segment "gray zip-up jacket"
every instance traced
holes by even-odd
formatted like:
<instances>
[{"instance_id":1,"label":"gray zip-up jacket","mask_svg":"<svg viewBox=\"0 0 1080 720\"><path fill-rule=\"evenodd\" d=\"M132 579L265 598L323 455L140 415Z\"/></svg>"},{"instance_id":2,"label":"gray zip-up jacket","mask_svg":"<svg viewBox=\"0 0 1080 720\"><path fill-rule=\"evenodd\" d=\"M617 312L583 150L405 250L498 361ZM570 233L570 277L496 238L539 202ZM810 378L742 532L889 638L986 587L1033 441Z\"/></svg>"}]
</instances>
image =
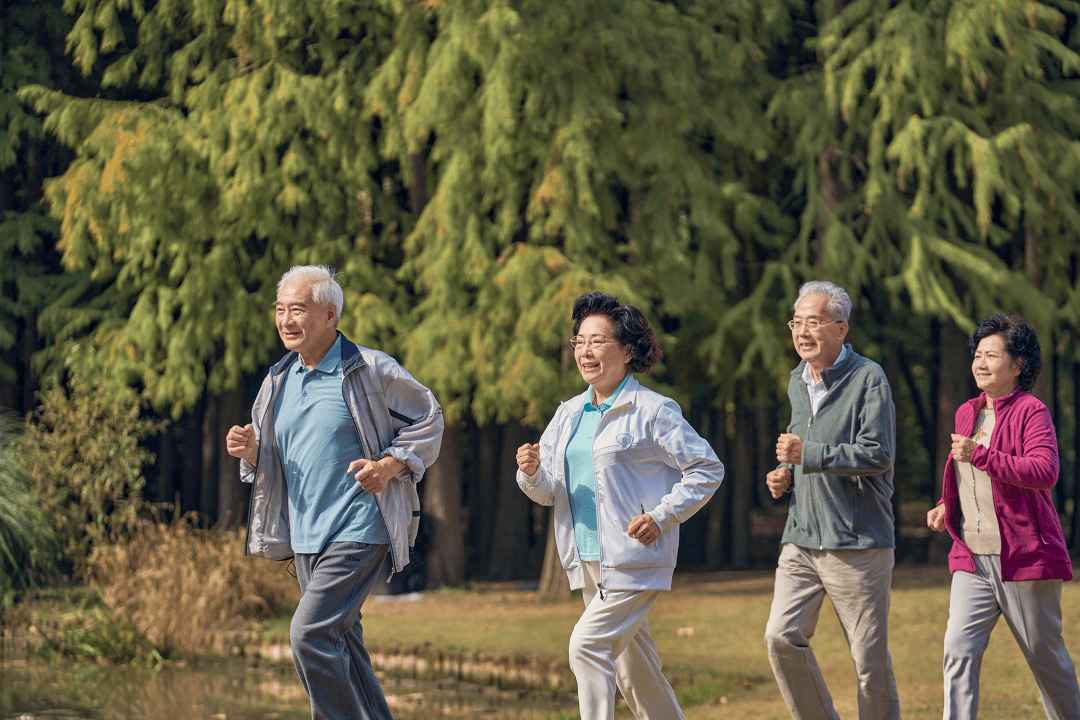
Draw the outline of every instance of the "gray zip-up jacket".
<instances>
[{"instance_id":1,"label":"gray zip-up jacket","mask_svg":"<svg viewBox=\"0 0 1080 720\"><path fill-rule=\"evenodd\" d=\"M880 366L845 346L848 352L842 361L820 373L827 389L816 414L812 416L808 390L801 380L805 362L801 362L791 374L788 391L793 413L787 430L803 438L803 464L796 466L782 464L793 471L792 497L782 541L806 548L830 550L888 548L895 546L894 521L891 504L895 445L895 412L889 384Z\"/></svg>"},{"instance_id":2,"label":"gray zip-up jacket","mask_svg":"<svg viewBox=\"0 0 1080 720\"><path fill-rule=\"evenodd\" d=\"M386 488L375 496L390 538L393 571L399 571L409 563L409 555L419 528L420 507L416 484L437 457L441 446L443 420L441 408L431 392L412 377L399 363L383 352L357 346L341 335L342 393L355 427L365 458L376 460L389 454L404 463L406 467L390 480ZM274 430L273 410L277 396L284 384L285 371L297 358L297 353L290 352L270 370L260 389L252 410L253 427L259 444L256 466L241 459L241 480L252 484L246 554L277 560L292 558L286 480Z\"/></svg>"},{"instance_id":3,"label":"gray zip-up jacket","mask_svg":"<svg viewBox=\"0 0 1080 720\"><path fill-rule=\"evenodd\" d=\"M725 470L709 444L696 433L684 419L677 402L645 388L631 376L599 423L592 443L598 535L600 551L600 590L670 590L679 545L679 526L703 506L722 482ZM565 474L565 449L590 396L592 390L561 404L540 439L540 467L532 477L517 470L518 485L535 502L554 507L556 544L572 590L584 587L584 577L576 542ZM626 535L630 520L647 511L662 532L650 547Z\"/></svg>"}]
</instances>

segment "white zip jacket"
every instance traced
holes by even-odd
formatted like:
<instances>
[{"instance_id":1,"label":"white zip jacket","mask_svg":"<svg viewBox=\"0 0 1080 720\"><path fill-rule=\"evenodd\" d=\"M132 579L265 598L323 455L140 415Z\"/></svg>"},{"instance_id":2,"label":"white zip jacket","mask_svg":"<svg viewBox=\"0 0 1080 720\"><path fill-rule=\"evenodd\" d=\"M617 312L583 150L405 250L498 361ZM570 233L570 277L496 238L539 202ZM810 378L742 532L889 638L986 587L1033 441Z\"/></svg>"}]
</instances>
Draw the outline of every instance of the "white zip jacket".
<instances>
[{"instance_id":1,"label":"white zip jacket","mask_svg":"<svg viewBox=\"0 0 1080 720\"><path fill-rule=\"evenodd\" d=\"M598 424L593 445L593 458L601 574L600 590L669 590L677 556L680 525L705 505L724 477L724 468L709 444L685 421L678 403L648 389L631 377ZM565 474L565 450L586 402L591 399L591 389L561 405L540 439L540 466L532 477L517 471L518 486L535 502L554 507L557 548L572 589L584 587L584 577L576 543ZM658 539L649 547L626 535L631 519L647 511L662 531Z\"/></svg>"}]
</instances>

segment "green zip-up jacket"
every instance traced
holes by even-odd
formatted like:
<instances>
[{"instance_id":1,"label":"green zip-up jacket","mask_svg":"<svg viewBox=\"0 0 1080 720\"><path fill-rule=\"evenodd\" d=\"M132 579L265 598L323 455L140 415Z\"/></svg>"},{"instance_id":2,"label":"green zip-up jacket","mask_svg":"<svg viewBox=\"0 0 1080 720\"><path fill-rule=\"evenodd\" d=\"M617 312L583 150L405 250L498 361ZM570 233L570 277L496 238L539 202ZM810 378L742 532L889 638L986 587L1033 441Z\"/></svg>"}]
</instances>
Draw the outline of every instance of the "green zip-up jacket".
<instances>
[{"instance_id":1,"label":"green zip-up jacket","mask_svg":"<svg viewBox=\"0 0 1080 720\"><path fill-rule=\"evenodd\" d=\"M801 362L791 374L788 390L793 415L787 431L803 438L803 464L798 466L786 465L793 473L792 495L782 542L812 549L841 550L895 547L894 521L891 502L893 491L893 464L895 452L895 412L889 384L881 367L845 345L847 352L842 361L820 373L827 388L816 415L812 416L808 391L801 378L806 361Z\"/></svg>"}]
</instances>

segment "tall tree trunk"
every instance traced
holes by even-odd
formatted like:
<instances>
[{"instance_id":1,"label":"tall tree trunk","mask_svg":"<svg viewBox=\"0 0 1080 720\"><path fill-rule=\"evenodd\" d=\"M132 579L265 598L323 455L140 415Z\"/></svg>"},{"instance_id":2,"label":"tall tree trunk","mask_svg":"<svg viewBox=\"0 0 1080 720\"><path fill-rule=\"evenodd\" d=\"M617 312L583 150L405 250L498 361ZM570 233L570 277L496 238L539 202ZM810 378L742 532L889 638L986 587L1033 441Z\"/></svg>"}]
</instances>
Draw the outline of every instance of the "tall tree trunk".
<instances>
[{"instance_id":1,"label":"tall tree trunk","mask_svg":"<svg viewBox=\"0 0 1080 720\"><path fill-rule=\"evenodd\" d=\"M766 441L754 443L756 450L753 472L754 481L750 485L750 507L759 509L765 506L766 497L771 504L771 499L764 481L766 474L776 466L775 443L780 425L777 407L775 403L763 398L756 401L756 433L758 438L767 438L773 442Z\"/></svg>"},{"instance_id":2,"label":"tall tree trunk","mask_svg":"<svg viewBox=\"0 0 1080 720\"><path fill-rule=\"evenodd\" d=\"M462 435L460 423L447 422L443 434L440 454L437 461L426 472L423 481L423 501L424 513L430 522L431 540L427 561L428 565L428 582L433 585L459 586L464 578L465 562L464 529L462 523L462 475L458 444Z\"/></svg>"},{"instance_id":3,"label":"tall tree trunk","mask_svg":"<svg viewBox=\"0 0 1080 720\"><path fill-rule=\"evenodd\" d=\"M901 343L895 343L895 358L886 360L886 378L903 377L915 412L915 418L923 445L927 450L928 454L933 452L936 446L938 419L937 414L932 412L925 401L912 369L912 365ZM936 480L933 474L934 462L931 456L930 471L920 480L916 480L916 490L921 496L932 497L936 487ZM937 385L931 382L930 396L935 398ZM893 382L894 399L899 386ZM893 356L894 352L890 350L889 357Z\"/></svg>"},{"instance_id":4,"label":"tall tree trunk","mask_svg":"<svg viewBox=\"0 0 1080 720\"><path fill-rule=\"evenodd\" d=\"M246 424L243 391L242 387L224 391L220 397L219 413L217 431L214 439L218 446L218 465L216 493L217 500L216 515L216 526L223 529L234 527L244 522L246 515L246 497L249 491L246 485L239 480L240 460L229 455L224 449L225 437L231 426Z\"/></svg>"},{"instance_id":5,"label":"tall tree trunk","mask_svg":"<svg viewBox=\"0 0 1080 720\"><path fill-rule=\"evenodd\" d=\"M1041 344L1043 366L1038 378L1031 392L1049 408L1054 408L1055 382L1054 372L1051 368L1052 358L1055 353L1054 339L1050 328L1043 327L1037 329L1041 337ZM1036 290L1042 290L1043 274L1041 264L1041 255L1034 230L1029 228L1025 234L1025 264L1028 280Z\"/></svg>"},{"instance_id":6,"label":"tall tree trunk","mask_svg":"<svg viewBox=\"0 0 1080 720\"><path fill-rule=\"evenodd\" d=\"M17 386L21 388L21 394L18 400L21 404L17 409L22 413L27 413L35 406L34 397L38 384L33 367L33 355L39 349L40 341L37 324L39 312L35 309L29 309L22 324L21 351L20 365L16 367L18 374Z\"/></svg>"},{"instance_id":7,"label":"tall tree trunk","mask_svg":"<svg viewBox=\"0 0 1080 720\"><path fill-rule=\"evenodd\" d=\"M833 218L834 208L846 198L850 190L843 185L841 169L844 163L849 162L849 156L843 149L844 121L838 113L832 119L832 129L826 133L824 144L817 158L818 190L822 211L818 213L815 222L815 231L817 250L814 260L815 278L824 279L825 270L836 270L825 266L825 260L830 254L825 242L828 227ZM824 3L819 6L819 25L823 26L842 12L848 0L833 0L830 16ZM820 57L823 64L826 58Z\"/></svg>"},{"instance_id":8,"label":"tall tree trunk","mask_svg":"<svg viewBox=\"0 0 1080 720\"><path fill-rule=\"evenodd\" d=\"M732 484L732 469L726 435L726 411L724 407L711 406L705 414L708 418L707 439L725 467L725 479L706 507L707 518L706 541L706 554L705 561L708 568L715 569L721 567L728 558L727 552L730 517L727 513L730 509L730 492Z\"/></svg>"},{"instance_id":9,"label":"tall tree trunk","mask_svg":"<svg viewBox=\"0 0 1080 720\"><path fill-rule=\"evenodd\" d=\"M529 441L531 433L517 422L511 422L502 429L500 463L496 475L498 483L492 488L498 492L488 577L492 580L512 580L526 577L522 571L527 565L523 560L529 544L530 500L519 488L516 481L516 451L519 446Z\"/></svg>"},{"instance_id":10,"label":"tall tree trunk","mask_svg":"<svg viewBox=\"0 0 1080 720\"><path fill-rule=\"evenodd\" d=\"M821 279L826 271L825 258L829 254L825 244L826 233L836 205L844 199L845 191L839 177L839 165L843 157L842 151L828 143L818 155L818 180L819 198L822 205L822 211L818 216L815 223L815 233L817 241L817 251L814 263L815 276ZM833 141L838 146L841 142L839 129ZM838 126L841 121L836 120Z\"/></svg>"},{"instance_id":11,"label":"tall tree trunk","mask_svg":"<svg viewBox=\"0 0 1080 720\"><path fill-rule=\"evenodd\" d=\"M476 469L466 481L472 490L467 506L470 518L470 526L467 531L471 538L471 547L474 556L469 575L473 577L489 572L495 523L503 509L497 505L502 479L500 475L501 427L491 423L477 429L477 445L472 452L477 461Z\"/></svg>"},{"instance_id":12,"label":"tall tree trunk","mask_svg":"<svg viewBox=\"0 0 1080 720\"><path fill-rule=\"evenodd\" d=\"M539 596L542 601L558 601L570 599L572 595L567 575L561 563L556 545L554 523L554 512L550 512L549 517L549 526L543 566L539 586Z\"/></svg>"},{"instance_id":13,"label":"tall tree trunk","mask_svg":"<svg viewBox=\"0 0 1080 720\"><path fill-rule=\"evenodd\" d=\"M898 377L910 375L910 368L904 370L901 359L903 355L900 343L894 336L879 336L874 339L885 346L881 364L891 388L894 409L902 404L897 392L901 387L898 381ZM904 550L900 547L901 539L899 530L901 523L900 502L901 498L897 482L898 478L909 478L913 476L909 464L912 459L900 452L901 430L895 430L894 444L893 469L894 488L891 500L896 531L896 557L899 558ZM895 315L885 298L881 298L879 324L883 327L894 327L896 323ZM917 413L922 411L920 398L914 381L911 377L907 385L911 391L911 397ZM900 418L896 417L894 428L899 426ZM879 299L871 295L871 304Z\"/></svg>"},{"instance_id":14,"label":"tall tree trunk","mask_svg":"<svg viewBox=\"0 0 1080 720\"><path fill-rule=\"evenodd\" d=\"M411 208L414 218L419 218L428 201L426 159L423 153L416 152L408 154L411 173L411 180L408 187Z\"/></svg>"},{"instance_id":15,"label":"tall tree trunk","mask_svg":"<svg viewBox=\"0 0 1080 720\"><path fill-rule=\"evenodd\" d=\"M179 432L181 471L177 493L179 500L174 511L181 515L198 510L201 485L200 478L203 471L201 433L204 404L202 399L195 408L181 419Z\"/></svg>"},{"instance_id":16,"label":"tall tree trunk","mask_svg":"<svg viewBox=\"0 0 1080 720\"><path fill-rule=\"evenodd\" d=\"M1041 337L1040 347L1042 352L1043 365L1031 393L1045 404L1050 410L1055 424L1060 420L1057 399L1057 356L1055 339L1052 328L1036 328ZM1041 253L1035 228L1029 227L1025 232L1024 262L1028 280L1037 291L1041 291L1044 278ZM1055 506L1061 511L1064 507L1064 489L1059 481L1052 491Z\"/></svg>"},{"instance_id":17,"label":"tall tree trunk","mask_svg":"<svg viewBox=\"0 0 1080 720\"><path fill-rule=\"evenodd\" d=\"M940 497L940 490L946 461L950 461L951 443L951 436L955 428L955 414L960 405L972 397L970 365L970 354L967 348L967 336L952 322L944 322L940 325L937 412L937 445L934 457L936 497Z\"/></svg>"},{"instance_id":18,"label":"tall tree trunk","mask_svg":"<svg viewBox=\"0 0 1080 720\"><path fill-rule=\"evenodd\" d=\"M739 442L735 444L732 463L734 470L729 479L732 483L731 502L731 523L732 529L731 550L731 566L739 570L750 566L752 557L750 545L752 541L750 519L751 498L753 493L752 483L755 482L755 453L752 442ZM755 418L753 409L747 406L740 397L736 402L736 427L750 429L755 427Z\"/></svg>"},{"instance_id":19,"label":"tall tree trunk","mask_svg":"<svg viewBox=\"0 0 1080 720\"><path fill-rule=\"evenodd\" d=\"M221 448L224 443L223 438L219 439L219 421L221 410L221 397L205 393L203 399L203 413L201 429L201 451L202 469L198 505L198 509L201 516L212 521L216 516L218 508L218 494L219 472Z\"/></svg>"}]
</instances>

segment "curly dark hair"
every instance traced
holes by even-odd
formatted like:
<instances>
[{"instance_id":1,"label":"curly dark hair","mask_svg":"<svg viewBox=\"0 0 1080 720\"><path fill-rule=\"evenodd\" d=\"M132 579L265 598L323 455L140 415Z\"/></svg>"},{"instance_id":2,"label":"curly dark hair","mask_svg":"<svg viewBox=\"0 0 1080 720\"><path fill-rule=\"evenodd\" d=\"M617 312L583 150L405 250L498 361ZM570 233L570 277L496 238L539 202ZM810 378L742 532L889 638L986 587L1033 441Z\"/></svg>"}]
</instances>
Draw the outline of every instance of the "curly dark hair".
<instances>
[{"instance_id":1,"label":"curly dark hair","mask_svg":"<svg viewBox=\"0 0 1080 720\"><path fill-rule=\"evenodd\" d=\"M573 325L573 335L577 335L583 321L589 316L600 315L608 318L612 323L614 337L619 342L630 347L631 358L629 364L630 370L635 373L646 372L663 358L663 354L655 340L654 332L643 315L637 308L627 305L620 305L617 297L606 293L593 292L582 295L575 300L572 311Z\"/></svg>"},{"instance_id":2,"label":"curly dark hair","mask_svg":"<svg viewBox=\"0 0 1080 720\"><path fill-rule=\"evenodd\" d=\"M1002 335L1006 351L1011 359L1020 359L1022 363L1017 384L1025 391L1030 391L1036 381L1042 366L1042 358L1039 342L1034 328L1026 319L1012 315L998 314L987 318L978 325L968 342L969 349L973 355L979 344L984 338L997 334Z\"/></svg>"}]
</instances>

